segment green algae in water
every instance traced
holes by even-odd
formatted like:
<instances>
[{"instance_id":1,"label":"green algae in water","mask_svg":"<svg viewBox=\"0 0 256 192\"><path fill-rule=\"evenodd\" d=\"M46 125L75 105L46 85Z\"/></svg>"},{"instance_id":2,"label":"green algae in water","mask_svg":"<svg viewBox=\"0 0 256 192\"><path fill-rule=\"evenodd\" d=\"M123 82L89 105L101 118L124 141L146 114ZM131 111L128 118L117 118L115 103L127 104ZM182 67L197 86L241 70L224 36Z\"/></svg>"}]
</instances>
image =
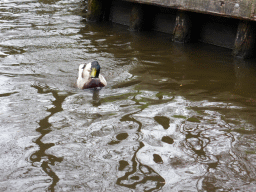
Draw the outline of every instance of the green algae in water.
<instances>
[{"instance_id":1,"label":"green algae in water","mask_svg":"<svg viewBox=\"0 0 256 192\"><path fill-rule=\"evenodd\" d=\"M142 110L146 109L149 105L148 103L141 106L138 106L138 108L140 108Z\"/></svg>"},{"instance_id":2,"label":"green algae in water","mask_svg":"<svg viewBox=\"0 0 256 192\"><path fill-rule=\"evenodd\" d=\"M200 110L196 110L196 112L200 115L206 115L206 113L205 112Z\"/></svg>"},{"instance_id":3,"label":"green algae in water","mask_svg":"<svg viewBox=\"0 0 256 192\"><path fill-rule=\"evenodd\" d=\"M169 144L173 144L174 142L174 141L171 137L167 136L162 137L162 138L161 142L162 141Z\"/></svg>"},{"instance_id":4,"label":"green algae in water","mask_svg":"<svg viewBox=\"0 0 256 192\"><path fill-rule=\"evenodd\" d=\"M187 117L180 115L174 115L171 117L177 118L186 119Z\"/></svg>"},{"instance_id":5,"label":"green algae in water","mask_svg":"<svg viewBox=\"0 0 256 192\"><path fill-rule=\"evenodd\" d=\"M188 118L187 121L200 123L200 120L194 117L190 117L192 118Z\"/></svg>"},{"instance_id":6,"label":"green algae in water","mask_svg":"<svg viewBox=\"0 0 256 192\"><path fill-rule=\"evenodd\" d=\"M256 154L256 151L245 151L246 154Z\"/></svg>"},{"instance_id":7,"label":"green algae in water","mask_svg":"<svg viewBox=\"0 0 256 192\"><path fill-rule=\"evenodd\" d=\"M164 98L162 97L166 95L167 96L171 96L171 94L169 93L162 92L158 92L156 95L157 98L158 96L159 100L162 100Z\"/></svg>"},{"instance_id":8,"label":"green algae in water","mask_svg":"<svg viewBox=\"0 0 256 192\"><path fill-rule=\"evenodd\" d=\"M116 113L111 113L107 115L112 116L117 115L117 113Z\"/></svg>"},{"instance_id":9,"label":"green algae in water","mask_svg":"<svg viewBox=\"0 0 256 192\"><path fill-rule=\"evenodd\" d=\"M122 82L118 84L113 86L113 88L121 88L128 87L139 84L141 81L137 80L133 80L135 81Z\"/></svg>"},{"instance_id":10,"label":"green algae in water","mask_svg":"<svg viewBox=\"0 0 256 192\"><path fill-rule=\"evenodd\" d=\"M154 119L156 122L163 126L164 129L168 129L169 128L170 120L169 118L162 116L155 116Z\"/></svg>"},{"instance_id":11,"label":"green algae in water","mask_svg":"<svg viewBox=\"0 0 256 192\"><path fill-rule=\"evenodd\" d=\"M114 96L103 98L101 99L101 103L110 102L121 100L129 99L127 98L131 96L135 96L139 93L128 93L126 94L125 94Z\"/></svg>"}]
</instances>

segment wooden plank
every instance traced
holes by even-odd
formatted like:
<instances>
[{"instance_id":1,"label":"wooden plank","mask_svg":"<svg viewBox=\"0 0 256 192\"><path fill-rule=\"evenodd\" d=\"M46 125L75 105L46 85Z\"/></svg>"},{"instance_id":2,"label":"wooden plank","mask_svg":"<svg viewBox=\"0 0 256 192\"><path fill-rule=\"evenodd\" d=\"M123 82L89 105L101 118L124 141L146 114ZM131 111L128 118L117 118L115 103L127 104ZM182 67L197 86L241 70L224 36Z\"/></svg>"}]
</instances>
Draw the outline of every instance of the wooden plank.
<instances>
[{"instance_id":1,"label":"wooden plank","mask_svg":"<svg viewBox=\"0 0 256 192\"><path fill-rule=\"evenodd\" d=\"M127 1L145 4L151 4L161 6L183 10L195 12L199 12L207 14L211 14L242 19L252 20L256 21L256 0L124 0Z\"/></svg>"}]
</instances>

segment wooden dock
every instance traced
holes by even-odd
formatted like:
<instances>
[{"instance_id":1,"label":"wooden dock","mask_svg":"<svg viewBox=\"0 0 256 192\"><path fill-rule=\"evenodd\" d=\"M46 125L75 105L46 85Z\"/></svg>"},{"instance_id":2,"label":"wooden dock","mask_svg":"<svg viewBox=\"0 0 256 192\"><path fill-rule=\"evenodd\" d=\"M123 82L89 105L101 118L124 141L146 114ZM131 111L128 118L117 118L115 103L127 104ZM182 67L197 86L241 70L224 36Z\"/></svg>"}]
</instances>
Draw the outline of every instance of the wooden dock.
<instances>
[{"instance_id":1,"label":"wooden dock","mask_svg":"<svg viewBox=\"0 0 256 192\"><path fill-rule=\"evenodd\" d=\"M256 16L256 0L88 0L88 7L87 18L91 21L101 21L108 20L117 23L129 26L130 30L138 31L145 30L153 30L171 34L172 40L176 42L187 43L195 41L200 41L219 46L228 48L233 50L233 55L244 58L248 58L253 56L255 52Z\"/></svg>"}]
</instances>

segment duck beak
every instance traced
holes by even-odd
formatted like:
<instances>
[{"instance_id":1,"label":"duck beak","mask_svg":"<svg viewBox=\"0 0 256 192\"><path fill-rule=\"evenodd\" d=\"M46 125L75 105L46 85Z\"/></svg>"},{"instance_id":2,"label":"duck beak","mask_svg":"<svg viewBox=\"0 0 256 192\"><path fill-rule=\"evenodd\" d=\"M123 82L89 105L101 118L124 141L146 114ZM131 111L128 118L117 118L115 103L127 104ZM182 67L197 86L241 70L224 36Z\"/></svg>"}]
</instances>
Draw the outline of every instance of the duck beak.
<instances>
[{"instance_id":1,"label":"duck beak","mask_svg":"<svg viewBox=\"0 0 256 192\"><path fill-rule=\"evenodd\" d=\"M91 73L91 78L95 78L97 73L97 72L96 68L92 68Z\"/></svg>"}]
</instances>

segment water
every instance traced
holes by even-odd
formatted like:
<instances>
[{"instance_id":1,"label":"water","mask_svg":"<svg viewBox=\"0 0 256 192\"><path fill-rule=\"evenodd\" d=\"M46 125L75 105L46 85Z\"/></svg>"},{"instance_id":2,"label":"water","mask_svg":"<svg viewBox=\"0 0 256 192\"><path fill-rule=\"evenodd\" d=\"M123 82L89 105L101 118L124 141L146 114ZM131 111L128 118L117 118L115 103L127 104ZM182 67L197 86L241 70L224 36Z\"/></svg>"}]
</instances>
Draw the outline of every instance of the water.
<instances>
[{"instance_id":1,"label":"water","mask_svg":"<svg viewBox=\"0 0 256 192\"><path fill-rule=\"evenodd\" d=\"M1 0L0 5L0 101L1 105L0 112L0 166L0 191L54 191L58 192L69 191L188 191L256 191L256 173L255 169L256 143L255 135L256 117L255 60L245 61L231 57L229 50L202 44L183 45L172 43L170 37L166 34L151 32L135 33L120 25L87 23L83 18L85 4L78 0ZM100 91L90 90L78 90L75 85L79 64L95 60L98 60L102 67L102 73L108 81L108 86Z\"/></svg>"}]
</instances>

